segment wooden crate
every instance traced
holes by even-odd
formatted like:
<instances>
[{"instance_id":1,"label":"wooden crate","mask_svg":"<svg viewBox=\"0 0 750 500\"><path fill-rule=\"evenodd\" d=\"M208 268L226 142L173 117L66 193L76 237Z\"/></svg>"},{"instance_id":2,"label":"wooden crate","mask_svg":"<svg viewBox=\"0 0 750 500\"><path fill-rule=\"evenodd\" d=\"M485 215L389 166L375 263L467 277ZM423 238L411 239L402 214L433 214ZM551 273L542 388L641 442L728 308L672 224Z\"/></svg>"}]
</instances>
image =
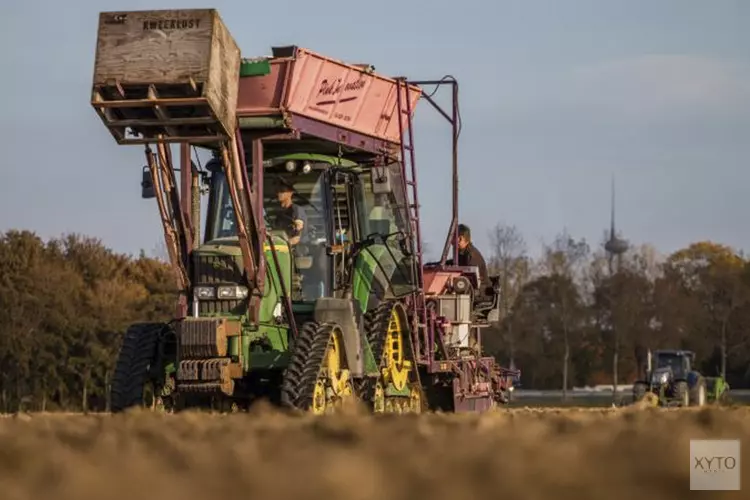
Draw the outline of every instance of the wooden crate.
<instances>
[{"instance_id":1,"label":"wooden crate","mask_svg":"<svg viewBox=\"0 0 750 500\"><path fill-rule=\"evenodd\" d=\"M235 132L237 99L241 56L239 48L215 9L184 9L178 10L100 12L91 103L119 144L139 144L156 141L206 143L222 140Z\"/></svg>"}]
</instances>

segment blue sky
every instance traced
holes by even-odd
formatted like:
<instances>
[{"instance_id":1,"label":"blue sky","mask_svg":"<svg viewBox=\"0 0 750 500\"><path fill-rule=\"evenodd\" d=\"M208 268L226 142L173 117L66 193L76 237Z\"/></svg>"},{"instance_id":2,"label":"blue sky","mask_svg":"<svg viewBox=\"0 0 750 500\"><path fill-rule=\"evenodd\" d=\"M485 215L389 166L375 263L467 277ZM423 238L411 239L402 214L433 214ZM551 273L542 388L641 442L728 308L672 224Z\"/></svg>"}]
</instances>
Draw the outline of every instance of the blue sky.
<instances>
[{"instance_id":1,"label":"blue sky","mask_svg":"<svg viewBox=\"0 0 750 500\"><path fill-rule=\"evenodd\" d=\"M4 158L0 205L0 230L28 227L45 238L73 231L95 236L119 251L136 253L142 248L149 252L163 239L155 201L140 199L141 147L117 145L88 105L99 11L203 7L216 7L246 56L267 55L273 45L297 44L346 61L371 63L384 74L431 80L450 73L459 80L463 129L459 147L461 220L472 227L478 246L489 255L487 232L497 221L518 225L533 252L563 229L596 245L609 220L609 183L613 173L617 180L618 226L631 242L652 244L666 253L699 239L712 239L744 249L750 248L748 193L750 186L750 3L741 0L515 1L410 2L387 0L371 3L329 0L263 3L234 1L78 0L72 2L3 0L1 21L0 142ZM435 252L442 246L450 215L450 128L424 101L417 108L416 142L425 240Z\"/></svg>"}]
</instances>

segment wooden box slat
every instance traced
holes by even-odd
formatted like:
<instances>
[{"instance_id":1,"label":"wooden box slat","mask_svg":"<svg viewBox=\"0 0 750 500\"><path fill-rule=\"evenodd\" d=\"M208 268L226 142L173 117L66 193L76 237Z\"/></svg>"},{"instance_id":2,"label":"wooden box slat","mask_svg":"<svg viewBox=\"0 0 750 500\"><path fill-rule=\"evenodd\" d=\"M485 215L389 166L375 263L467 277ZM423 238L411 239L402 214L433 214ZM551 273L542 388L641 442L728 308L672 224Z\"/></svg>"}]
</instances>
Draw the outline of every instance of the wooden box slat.
<instances>
[{"instance_id":1,"label":"wooden box slat","mask_svg":"<svg viewBox=\"0 0 750 500\"><path fill-rule=\"evenodd\" d=\"M215 9L183 9L175 10L100 12L91 104L119 143L153 142L159 134L166 142L186 141L214 137L218 140L233 134L236 126L236 109L241 55L239 48ZM124 138L126 126L144 137L135 140Z\"/></svg>"}]
</instances>

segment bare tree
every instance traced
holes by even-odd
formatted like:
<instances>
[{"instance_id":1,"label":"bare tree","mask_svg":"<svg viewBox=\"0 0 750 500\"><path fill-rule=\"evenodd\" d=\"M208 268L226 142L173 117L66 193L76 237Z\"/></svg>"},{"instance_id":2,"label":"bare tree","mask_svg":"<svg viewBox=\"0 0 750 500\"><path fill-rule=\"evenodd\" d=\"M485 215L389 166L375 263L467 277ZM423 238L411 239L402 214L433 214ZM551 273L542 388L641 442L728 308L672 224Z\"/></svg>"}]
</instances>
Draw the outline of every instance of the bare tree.
<instances>
[{"instance_id":1,"label":"bare tree","mask_svg":"<svg viewBox=\"0 0 750 500\"><path fill-rule=\"evenodd\" d=\"M563 377L562 385L563 399L567 399L567 393L569 382L569 371L571 351L572 335L579 331L581 326L578 322L581 315L582 305L580 298L580 291L585 281L587 260L590 250L589 246L584 239L577 241L564 231L555 238L551 245L545 245L543 263L547 272L555 284L554 290L553 308L556 321L562 331L563 349L562 371Z\"/></svg>"},{"instance_id":2,"label":"bare tree","mask_svg":"<svg viewBox=\"0 0 750 500\"><path fill-rule=\"evenodd\" d=\"M489 233L492 253L488 263L490 273L499 276L501 316L502 332L507 348L510 366L515 367L515 348L516 344L511 323L508 319L511 314L513 306L523 287L528 282L530 270L530 263L527 253L527 247L523 235L515 225L509 225L502 223L497 223Z\"/></svg>"}]
</instances>

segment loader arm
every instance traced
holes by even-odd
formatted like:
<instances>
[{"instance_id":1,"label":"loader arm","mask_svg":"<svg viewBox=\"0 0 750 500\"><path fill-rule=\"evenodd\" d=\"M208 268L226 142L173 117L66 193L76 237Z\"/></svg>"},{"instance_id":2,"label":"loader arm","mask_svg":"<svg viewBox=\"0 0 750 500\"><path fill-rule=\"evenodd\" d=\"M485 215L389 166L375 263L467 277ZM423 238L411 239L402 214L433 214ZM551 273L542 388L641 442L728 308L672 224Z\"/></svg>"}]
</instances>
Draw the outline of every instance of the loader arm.
<instances>
[{"instance_id":1,"label":"loader arm","mask_svg":"<svg viewBox=\"0 0 750 500\"><path fill-rule=\"evenodd\" d=\"M261 299L263 295L264 276L259 271L264 267L260 261L263 257L263 239L260 233L264 228L259 228L257 213L260 205L258 197L249 182L244 154L240 154L238 143L240 135L238 130L236 135L232 136L228 144L224 143L220 147L223 170L227 181L227 186L232 202L232 206L237 228L237 235L241 252L248 289L248 320L253 326L257 324ZM262 186L262 181L256 188L260 190ZM257 168L263 168L261 163ZM253 243L250 235L253 235Z\"/></svg>"},{"instance_id":2,"label":"loader arm","mask_svg":"<svg viewBox=\"0 0 750 500\"><path fill-rule=\"evenodd\" d=\"M190 239L188 233L188 226L180 206L179 195L175 189L176 183L174 172L168 150L163 143L157 143L158 161L150 147L146 145L145 152L164 232L166 246L172 266L175 271L178 290L181 294L185 294L189 288L190 282L188 270L189 264Z\"/></svg>"}]
</instances>

